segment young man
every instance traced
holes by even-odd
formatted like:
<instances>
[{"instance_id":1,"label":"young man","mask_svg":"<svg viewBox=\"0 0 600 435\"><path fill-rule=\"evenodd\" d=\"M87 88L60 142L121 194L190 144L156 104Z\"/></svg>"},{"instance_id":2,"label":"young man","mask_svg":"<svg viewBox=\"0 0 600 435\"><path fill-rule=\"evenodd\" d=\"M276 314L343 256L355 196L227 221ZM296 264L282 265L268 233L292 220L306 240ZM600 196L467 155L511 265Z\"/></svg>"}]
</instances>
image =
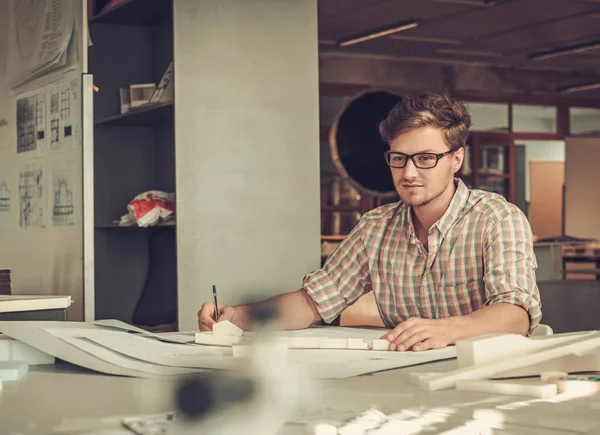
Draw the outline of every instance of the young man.
<instances>
[{"instance_id":1,"label":"young man","mask_svg":"<svg viewBox=\"0 0 600 435\"><path fill-rule=\"evenodd\" d=\"M358 224L329 258L323 268L306 276L300 290L278 296L268 300L278 308L278 326L284 329L303 329L323 319L328 324L366 292L373 291L382 320L392 330L382 337L390 340L390 350L423 350L446 347L463 338L495 332L529 334L541 320L540 299L535 277L536 262L534 254L531 228L522 212L498 194L468 189L462 181L453 177L463 163L465 145L471 121L465 105L443 95L424 93L403 99L380 125L380 133L389 142L390 150L385 154L401 202L377 208L363 215ZM242 328L249 327L251 306L219 306L220 320L228 319ZM200 330L211 330L216 306L207 302L198 314Z\"/></svg>"}]
</instances>

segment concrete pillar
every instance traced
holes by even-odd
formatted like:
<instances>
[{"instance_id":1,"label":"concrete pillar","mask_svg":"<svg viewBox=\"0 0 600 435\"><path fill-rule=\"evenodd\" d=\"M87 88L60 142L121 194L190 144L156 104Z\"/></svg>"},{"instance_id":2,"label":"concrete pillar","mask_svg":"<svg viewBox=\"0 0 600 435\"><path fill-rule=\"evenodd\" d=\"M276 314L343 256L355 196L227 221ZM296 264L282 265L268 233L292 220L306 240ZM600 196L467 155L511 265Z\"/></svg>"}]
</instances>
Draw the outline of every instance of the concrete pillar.
<instances>
[{"instance_id":1,"label":"concrete pillar","mask_svg":"<svg viewBox=\"0 0 600 435\"><path fill-rule=\"evenodd\" d=\"M196 315L202 303L212 299L212 284L217 285L220 304L239 304L250 298L260 298L298 289L304 275L319 266L319 146L317 9L316 0L174 0L175 131L176 151L177 230L179 327L182 331L197 328Z\"/></svg>"}]
</instances>

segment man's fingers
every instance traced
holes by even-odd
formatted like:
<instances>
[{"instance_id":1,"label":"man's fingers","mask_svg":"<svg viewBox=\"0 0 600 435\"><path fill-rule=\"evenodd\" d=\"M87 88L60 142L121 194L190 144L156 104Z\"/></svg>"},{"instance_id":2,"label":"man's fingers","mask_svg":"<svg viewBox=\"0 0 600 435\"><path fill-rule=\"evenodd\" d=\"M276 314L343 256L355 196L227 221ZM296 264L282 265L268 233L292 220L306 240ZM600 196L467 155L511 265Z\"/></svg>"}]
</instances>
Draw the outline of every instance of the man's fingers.
<instances>
[{"instance_id":1,"label":"man's fingers","mask_svg":"<svg viewBox=\"0 0 600 435\"><path fill-rule=\"evenodd\" d=\"M415 327L407 331L390 344L390 349L401 351L405 351L410 349L414 345L426 339L432 337L430 333L423 329Z\"/></svg>"},{"instance_id":2,"label":"man's fingers","mask_svg":"<svg viewBox=\"0 0 600 435\"><path fill-rule=\"evenodd\" d=\"M386 339L391 342L395 340L403 333L407 330L416 326L423 325L427 319L416 318L412 317L413 318L409 318L396 326L396 327L387 333L382 336L381 339Z\"/></svg>"},{"instance_id":3,"label":"man's fingers","mask_svg":"<svg viewBox=\"0 0 600 435\"><path fill-rule=\"evenodd\" d=\"M401 351L406 351L411 349L415 345L431 337L431 333L425 329L420 331L415 331L411 336L406 338L401 341L398 339L390 345L396 345L396 350Z\"/></svg>"},{"instance_id":4,"label":"man's fingers","mask_svg":"<svg viewBox=\"0 0 600 435\"><path fill-rule=\"evenodd\" d=\"M416 325L407 329L395 338L390 344L390 349L395 350L397 348L401 351L409 349L405 345L403 349L398 348L402 344L411 337L420 332L424 330L424 327L420 325Z\"/></svg>"},{"instance_id":5,"label":"man's fingers","mask_svg":"<svg viewBox=\"0 0 600 435\"><path fill-rule=\"evenodd\" d=\"M235 309L231 308L233 307L224 306L221 310L220 312L219 321L228 320L232 321L231 320L235 314Z\"/></svg>"},{"instance_id":6,"label":"man's fingers","mask_svg":"<svg viewBox=\"0 0 600 435\"><path fill-rule=\"evenodd\" d=\"M212 325L209 325L205 323L199 321L199 327L200 331L211 331L213 330Z\"/></svg>"},{"instance_id":7,"label":"man's fingers","mask_svg":"<svg viewBox=\"0 0 600 435\"><path fill-rule=\"evenodd\" d=\"M436 346L434 338L430 338L420 343L419 343L413 346L413 350L417 352L433 349L437 348L440 346Z\"/></svg>"}]
</instances>

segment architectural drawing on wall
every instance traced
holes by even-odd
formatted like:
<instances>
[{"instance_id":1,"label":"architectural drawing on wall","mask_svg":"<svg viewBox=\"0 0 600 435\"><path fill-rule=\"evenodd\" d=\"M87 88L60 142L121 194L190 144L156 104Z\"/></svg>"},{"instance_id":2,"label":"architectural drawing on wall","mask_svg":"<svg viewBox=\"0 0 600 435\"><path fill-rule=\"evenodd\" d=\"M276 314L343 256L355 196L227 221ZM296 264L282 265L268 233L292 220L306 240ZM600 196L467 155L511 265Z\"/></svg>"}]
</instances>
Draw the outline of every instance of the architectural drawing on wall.
<instances>
[{"instance_id":1,"label":"architectural drawing on wall","mask_svg":"<svg viewBox=\"0 0 600 435\"><path fill-rule=\"evenodd\" d=\"M30 162L25 164L20 168L19 175L19 190L20 228L45 227L46 223L45 207L46 201L45 201L44 170L43 166L37 162Z\"/></svg>"},{"instance_id":2,"label":"architectural drawing on wall","mask_svg":"<svg viewBox=\"0 0 600 435\"><path fill-rule=\"evenodd\" d=\"M11 193L6 182L0 179L0 213L9 213L11 209Z\"/></svg>"},{"instance_id":3,"label":"architectural drawing on wall","mask_svg":"<svg viewBox=\"0 0 600 435\"><path fill-rule=\"evenodd\" d=\"M14 88L32 79L68 64L67 48L74 37L74 13L76 4L75 0L12 0L9 10L8 49L7 75L10 87Z\"/></svg>"},{"instance_id":4,"label":"architectural drawing on wall","mask_svg":"<svg viewBox=\"0 0 600 435\"><path fill-rule=\"evenodd\" d=\"M63 80L49 86L48 96L49 106L50 150L57 151L77 146L81 144L81 127L80 116L81 110L78 96L79 92L79 77L67 80Z\"/></svg>"},{"instance_id":5,"label":"architectural drawing on wall","mask_svg":"<svg viewBox=\"0 0 600 435\"><path fill-rule=\"evenodd\" d=\"M14 225L15 208L14 203L14 181L16 176L15 170L12 165L2 164L4 165L0 165L0 230L12 229Z\"/></svg>"},{"instance_id":6,"label":"architectural drawing on wall","mask_svg":"<svg viewBox=\"0 0 600 435\"><path fill-rule=\"evenodd\" d=\"M52 212L52 222L53 226L65 226L78 225L80 222L81 208L80 192L81 176L81 171L80 167L75 160L71 161L60 158L53 161L52 168L52 198L51 202Z\"/></svg>"},{"instance_id":7,"label":"architectural drawing on wall","mask_svg":"<svg viewBox=\"0 0 600 435\"><path fill-rule=\"evenodd\" d=\"M46 97L44 93L40 92L28 96L24 96L17 99L17 153L36 151L43 152L43 145L45 141L46 134L45 130L46 108Z\"/></svg>"}]
</instances>

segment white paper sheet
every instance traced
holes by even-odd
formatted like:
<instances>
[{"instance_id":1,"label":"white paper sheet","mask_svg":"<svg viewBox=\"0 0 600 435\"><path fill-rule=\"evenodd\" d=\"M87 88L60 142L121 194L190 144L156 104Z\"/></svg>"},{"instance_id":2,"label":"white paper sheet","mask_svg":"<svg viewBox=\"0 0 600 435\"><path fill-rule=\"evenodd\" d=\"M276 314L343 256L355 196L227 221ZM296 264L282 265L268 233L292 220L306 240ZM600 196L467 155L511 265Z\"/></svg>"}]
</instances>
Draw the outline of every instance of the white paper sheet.
<instances>
[{"instance_id":1,"label":"white paper sheet","mask_svg":"<svg viewBox=\"0 0 600 435\"><path fill-rule=\"evenodd\" d=\"M2 321L0 324L0 332L8 336L25 343L55 357L76 365L103 373L115 375L138 377L145 376L143 372L136 371L115 365L107 362L72 345L58 338L43 330L42 328L88 328L92 329L100 328L89 323L76 322L30 321ZM145 375L148 377L153 377L150 375Z\"/></svg>"},{"instance_id":2,"label":"white paper sheet","mask_svg":"<svg viewBox=\"0 0 600 435\"><path fill-rule=\"evenodd\" d=\"M400 352L361 350L299 349L289 350L291 360L306 367L311 375L316 378L327 379L339 379L357 376L370 373L448 359L456 358L456 347L448 347L443 349L420 352Z\"/></svg>"},{"instance_id":3,"label":"white paper sheet","mask_svg":"<svg viewBox=\"0 0 600 435\"><path fill-rule=\"evenodd\" d=\"M16 227L17 193L16 183L17 179L17 174L14 165L11 165L0 163L0 230L8 230ZM0 161L1 163L1 152L0 154Z\"/></svg>"},{"instance_id":4,"label":"white paper sheet","mask_svg":"<svg viewBox=\"0 0 600 435\"><path fill-rule=\"evenodd\" d=\"M62 151L68 149L72 149L81 147L81 100L80 95L81 81L80 74L69 73L66 77L50 85L45 88L47 105L47 119L48 143L50 151Z\"/></svg>"},{"instance_id":5,"label":"white paper sheet","mask_svg":"<svg viewBox=\"0 0 600 435\"><path fill-rule=\"evenodd\" d=\"M78 160L74 157L66 157L64 154L56 156L52 159L51 170L51 179L52 183L51 190L50 213L53 227L72 226L81 224L82 206L81 196L82 177L81 156Z\"/></svg>"},{"instance_id":6,"label":"white paper sheet","mask_svg":"<svg viewBox=\"0 0 600 435\"><path fill-rule=\"evenodd\" d=\"M359 338L367 340L379 339L386 333L390 331L390 329L374 327L350 327L328 326L314 326L310 328L301 330L283 331L274 332L274 336L293 337L321 337L334 339L341 338L345 339L350 338Z\"/></svg>"},{"instance_id":7,"label":"white paper sheet","mask_svg":"<svg viewBox=\"0 0 600 435\"><path fill-rule=\"evenodd\" d=\"M9 21L7 75L9 84L13 88L22 84L33 77L65 65L67 48L73 36L74 22L74 0L35 0L31 1L19 0L11 0L9 8Z\"/></svg>"},{"instance_id":8,"label":"white paper sheet","mask_svg":"<svg viewBox=\"0 0 600 435\"><path fill-rule=\"evenodd\" d=\"M47 172L44 163L39 160L33 160L22 164L19 171L19 224L22 229L26 229L35 227L40 228L45 228L47 224L46 193L47 188L46 183Z\"/></svg>"},{"instance_id":9,"label":"white paper sheet","mask_svg":"<svg viewBox=\"0 0 600 435\"><path fill-rule=\"evenodd\" d=\"M93 336L95 332L117 335L117 342L120 335L128 340L121 341L131 346L140 346L139 341L152 341L152 339L142 337L138 337L121 332L99 331L71 328L44 328L45 331L62 340L100 359L117 366L151 375L166 376L170 376L197 373L201 370L155 364L146 360L140 360L112 350L87 339L88 336Z\"/></svg>"},{"instance_id":10,"label":"white paper sheet","mask_svg":"<svg viewBox=\"0 0 600 435\"><path fill-rule=\"evenodd\" d=\"M109 321L110 327L81 322L0 322L0 332L21 341L58 358L99 372L141 377L155 377L179 372L168 368L190 367L196 372L202 368L231 370L245 364L245 360L229 356L232 349L186 344L171 344L158 341L152 333L141 334L128 332L139 328L124 326L123 322ZM314 378L337 379L457 357L454 346L444 349L421 352L404 352L314 349L294 349L287 351L290 360L299 364ZM312 328L304 331L294 331L293 335L304 334L333 337L348 333L346 328L324 328L320 331ZM359 332L352 328L351 337L363 334L363 338L378 337L381 331L372 330Z\"/></svg>"},{"instance_id":11,"label":"white paper sheet","mask_svg":"<svg viewBox=\"0 0 600 435\"><path fill-rule=\"evenodd\" d=\"M153 333L118 320L112 319L103 319L92 322L96 325L118 330L138 333L144 336L154 338L163 341L172 343L185 344L192 342L194 342L194 335L190 334L191 339L186 335L179 333Z\"/></svg>"},{"instance_id":12,"label":"white paper sheet","mask_svg":"<svg viewBox=\"0 0 600 435\"><path fill-rule=\"evenodd\" d=\"M239 368L240 361L232 359L232 348L227 348L208 346L199 346L191 344L175 344L162 342L150 337L133 334L129 334L119 331L96 331L82 330L81 332L89 340L115 352L140 360L162 365L174 367L217 369L232 369ZM62 331L56 330L47 330L51 333L63 335Z\"/></svg>"}]
</instances>

